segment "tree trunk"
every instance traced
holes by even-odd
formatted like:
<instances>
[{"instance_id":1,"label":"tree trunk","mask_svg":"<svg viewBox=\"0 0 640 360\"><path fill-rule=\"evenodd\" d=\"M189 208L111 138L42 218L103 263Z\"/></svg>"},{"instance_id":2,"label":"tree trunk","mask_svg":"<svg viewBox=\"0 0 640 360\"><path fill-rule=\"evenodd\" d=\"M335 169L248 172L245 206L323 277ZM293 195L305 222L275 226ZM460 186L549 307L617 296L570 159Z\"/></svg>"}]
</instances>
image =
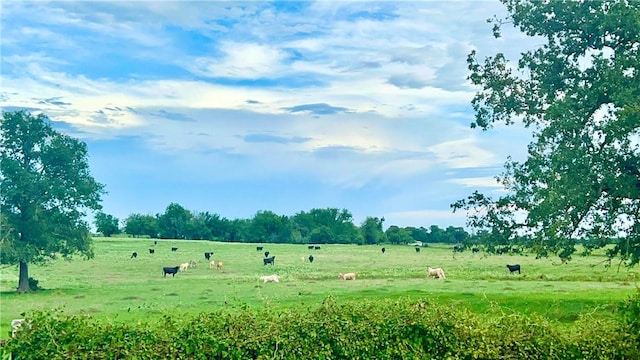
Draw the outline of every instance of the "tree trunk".
<instances>
[{"instance_id":1,"label":"tree trunk","mask_svg":"<svg viewBox=\"0 0 640 360\"><path fill-rule=\"evenodd\" d=\"M24 293L31 292L32 290L29 285L28 267L28 263L26 262L20 261L19 266L19 281L18 290L17 288L18 293Z\"/></svg>"}]
</instances>

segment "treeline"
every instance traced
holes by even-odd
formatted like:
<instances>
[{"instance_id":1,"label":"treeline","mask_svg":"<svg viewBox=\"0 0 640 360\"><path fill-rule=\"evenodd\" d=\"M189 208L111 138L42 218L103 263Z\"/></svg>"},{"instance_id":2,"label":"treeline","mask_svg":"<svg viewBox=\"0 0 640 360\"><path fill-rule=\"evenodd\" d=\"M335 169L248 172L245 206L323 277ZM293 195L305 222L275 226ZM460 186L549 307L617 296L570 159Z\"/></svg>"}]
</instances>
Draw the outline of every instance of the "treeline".
<instances>
[{"instance_id":1,"label":"treeline","mask_svg":"<svg viewBox=\"0 0 640 360\"><path fill-rule=\"evenodd\" d=\"M303 244L307 243L330 244L410 244L418 242L427 243L468 243L471 237L462 227L449 227L443 229L435 225L428 227L400 227L393 225L383 230L384 218L368 217L358 226L354 224L352 215L347 209L326 208L300 212L292 216L278 215L271 211L259 211L250 219L228 219L219 215L206 212L192 212L175 203L170 203L163 214L132 214L122 221L108 214L98 213L95 219L96 230L106 236L122 233L135 237L144 237L166 239L210 240L235 242L280 243Z\"/></svg>"}]
</instances>

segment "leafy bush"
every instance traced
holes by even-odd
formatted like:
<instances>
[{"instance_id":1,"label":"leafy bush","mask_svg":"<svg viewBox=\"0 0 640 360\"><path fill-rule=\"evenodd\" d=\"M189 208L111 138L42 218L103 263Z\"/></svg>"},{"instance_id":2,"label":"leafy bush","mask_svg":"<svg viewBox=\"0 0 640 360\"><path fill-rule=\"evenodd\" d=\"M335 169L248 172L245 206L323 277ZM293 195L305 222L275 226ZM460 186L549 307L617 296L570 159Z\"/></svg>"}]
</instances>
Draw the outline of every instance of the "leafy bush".
<instances>
[{"instance_id":1,"label":"leafy bush","mask_svg":"<svg viewBox=\"0 0 640 360\"><path fill-rule=\"evenodd\" d=\"M559 325L541 317L502 313L478 315L454 306L433 304L428 301L356 301L340 303L328 296L319 307L306 310L293 309L287 310L241 308L229 313L219 311L191 316L167 316L156 322L122 323L98 321L88 316L69 316L59 312L50 313L38 312L27 317L33 325L8 342L3 350L12 352L17 359L259 359L463 359L640 359L640 349L633 341L638 339L627 326L637 326L637 317L634 323L594 319L586 315L569 327Z\"/></svg>"}]
</instances>

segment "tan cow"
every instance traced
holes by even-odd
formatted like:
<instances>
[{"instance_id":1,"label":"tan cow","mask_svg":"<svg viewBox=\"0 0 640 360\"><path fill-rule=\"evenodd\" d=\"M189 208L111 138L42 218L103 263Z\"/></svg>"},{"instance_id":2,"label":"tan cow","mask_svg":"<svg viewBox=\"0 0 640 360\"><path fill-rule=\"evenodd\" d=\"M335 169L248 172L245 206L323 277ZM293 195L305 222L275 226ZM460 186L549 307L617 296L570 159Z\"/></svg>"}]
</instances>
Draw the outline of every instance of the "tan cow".
<instances>
[{"instance_id":1,"label":"tan cow","mask_svg":"<svg viewBox=\"0 0 640 360\"><path fill-rule=\"evenodd\" d=\"M218 261L217 266L216 264L217 270L221 270L223 266L223 262L222 261Z\"/></svg>"},{"instance_id":2,"label":"tan cow","mask_svg":"<svg viewBox=\"0 0 640 360\"><path fill-rule=\"evenodd\" d=\"M427 269L429 276L435 277L441 279L446 279L446 277L443 269L441 268L434 268L428 267Z\"/></svg>"},{"instance_id":3,"label":"tan cow","mask_svg":"<svg viewBox=\"0 0 640 360\"><path fill-rule=\"evenodd\" d=\"M210 263L210 269L213 269L214 268L216 264L214 260L211 260Z\"/></svg>"},{"instance_id":4,"label":"tan cow","mask_svg":"<svg viewBox=\"0 0 640 360\"><path fill-rule=\"evenodd\" d=\"M356 273L344 273L346 274L340 273L339 276L340 279L345 280L355 280L356 278Z\"/></svg>"},{"instance_id":5,"label":"tan cow","mask_svg":"<svg viewBox=\"0 0 640 360\"><path fill-rule=\"evenodd\" d=\"M187 261L186 263L182 263L180 266L180 271L182 272L186 271L189 267L189 263Z\"/></svg>"}]
</instances>

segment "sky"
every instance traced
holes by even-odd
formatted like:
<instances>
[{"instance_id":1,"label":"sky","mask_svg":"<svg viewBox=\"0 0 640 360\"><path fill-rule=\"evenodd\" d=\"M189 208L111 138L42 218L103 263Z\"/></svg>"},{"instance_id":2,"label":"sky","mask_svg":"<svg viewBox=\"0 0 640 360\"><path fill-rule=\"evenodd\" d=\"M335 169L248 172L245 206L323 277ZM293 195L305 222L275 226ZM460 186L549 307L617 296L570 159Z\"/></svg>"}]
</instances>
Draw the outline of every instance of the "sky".
<instances>
[{"instance_id":1,"label":"sky","mask_svg":"<svg viewBox=\"0 0 640 360\"><path fill-rule=\"evenodd\" d=\"M2 1L0 106L5 112L20 109L48 115L54 128L87 143L92 176L106 187L102 211L122 219L133 213L160 214L173 202L195 212L209 211L230 219L248 219L265 210L288 216L315 208L348 209L359 226L368 216L385 217L384 226L465 226L465 213L453 213L449 205L477 190L496 197L503 191L495 180L508 157L523 161L532 134L522 127L498 125L487 131L469 128L475 116L470 102L477 90L469 83L466 56L475 49L482 58L501 52L516 62L520 53L540 44L507 24L500 39L493 38L488 18L508 15L500 1L319 1L237 2L215 1Z\"/></svg>"}]
</instances>

